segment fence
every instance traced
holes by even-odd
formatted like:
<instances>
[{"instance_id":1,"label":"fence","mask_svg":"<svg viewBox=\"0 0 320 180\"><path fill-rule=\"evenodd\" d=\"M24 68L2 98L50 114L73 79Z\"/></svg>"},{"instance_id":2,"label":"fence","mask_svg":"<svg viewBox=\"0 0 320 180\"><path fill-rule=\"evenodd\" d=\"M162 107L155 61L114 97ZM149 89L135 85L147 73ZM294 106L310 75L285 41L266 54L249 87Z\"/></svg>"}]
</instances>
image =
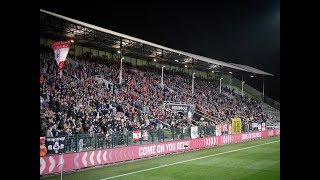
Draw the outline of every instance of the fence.
<instances>
[{"instance_id":1,"label":"fence","mask_svg":"<svg viewBox=\"0 0 320 180\"><path fill-rule=\"evenodd\" d=\"M137 145L158 143L174 141L181 140L191 139L191 127L172 127L167 129L157 129L146 130L132 131L118 132L114 132L110 134L96 134L92 135L86 134L79 134L66 136L65 143L65 153L81 152L100 149L104 149ZM203 125L198 126L198 133L199 137L208 137L215 136L215 126L209 125L205 126ZM258 128L251 125L251 123L242 123L242 132L248 132L257 131ZM221 135L228 134L228 131L221 131ZM57 136L60 137L65 137L63 136Z\"/></svg>"},{"instance_id":2,"label":"fence","mask_svg":"<svg viewBox=\"0 0 320 180\"><path fill-rule=\"evenodd\" d=\"M110 134L97 134L93 135L85 134L79 134L66 136L65 145L65 153L79 152L84 151L120 147L134 145L155 143L172 141L188 139L191 139L191 127L179 128L175 128L173 127L169 129L163 129L155 130L157 129L147 130L140 130L140 135L138 139L133 137L133 132L127 131L122 133L120 132L114 132ZM198 134L204 137L213 136L214 134L214 126L198 126ZM61 135L57 137L62 137Z\"/></svg>"}]
</instances>

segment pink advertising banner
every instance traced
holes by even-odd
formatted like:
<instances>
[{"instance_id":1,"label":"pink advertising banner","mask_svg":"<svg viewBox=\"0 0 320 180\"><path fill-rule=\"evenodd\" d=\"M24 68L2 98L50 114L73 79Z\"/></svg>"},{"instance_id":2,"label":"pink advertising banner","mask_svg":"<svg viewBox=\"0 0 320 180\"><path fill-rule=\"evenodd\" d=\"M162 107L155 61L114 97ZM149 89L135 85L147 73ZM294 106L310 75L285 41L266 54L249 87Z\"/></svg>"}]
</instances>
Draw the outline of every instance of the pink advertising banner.
<instances>
[{"instance_id":1,"label":"pink advertising banner","mask_svg":"<svg viewBox=\"0 0 320 180\"><path fill-rule=\"evenodd\" d=\"M272 136L280 135L280 129L270 130L251 132L239 134L224 135L202 138L183 140L171 142L167 142L150 144L135 146L122 147L110 149L103 149L91 151L74 153L59 155L40 157L40 175L55 173L59 172L59 166L57 166L61 161L64 163L63 167L63 171L69 171L82 168L101 165L114 163L118 162L131 160L163 154L178 152L186 150L198 149L207 147L216 146L232 143L241 142L260 138L264 138Z\"/></svg>"}]
</instances>

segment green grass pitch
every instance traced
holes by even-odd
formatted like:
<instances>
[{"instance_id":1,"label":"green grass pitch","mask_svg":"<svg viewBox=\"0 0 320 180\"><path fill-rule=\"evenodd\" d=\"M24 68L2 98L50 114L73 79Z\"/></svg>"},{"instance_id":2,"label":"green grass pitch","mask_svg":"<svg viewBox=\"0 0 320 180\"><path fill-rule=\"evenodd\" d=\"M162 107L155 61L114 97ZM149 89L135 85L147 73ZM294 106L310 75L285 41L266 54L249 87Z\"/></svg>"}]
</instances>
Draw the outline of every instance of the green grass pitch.
<instances>
[{"instance_id":1,"label":"green grass pitch","mask_svg":"<svg viewBox=\"0 0 320 180\"><path fill-rule=\"evenodd\" d=\"M150 158L128 162L98 167L76 172L68 172L63 174L63 180L99 180L103 179L132 180L150 179L155 180L183 180L192 179L199 180L226 179L230 180L237 179L249 180L253 179L262 180L264 179L269 180L280 179L280 137L273 137L262 139L240 143L221 146L175 154ZM61 180L59 175L40 178L46 180Z\"/></svg>"}]
</instances>

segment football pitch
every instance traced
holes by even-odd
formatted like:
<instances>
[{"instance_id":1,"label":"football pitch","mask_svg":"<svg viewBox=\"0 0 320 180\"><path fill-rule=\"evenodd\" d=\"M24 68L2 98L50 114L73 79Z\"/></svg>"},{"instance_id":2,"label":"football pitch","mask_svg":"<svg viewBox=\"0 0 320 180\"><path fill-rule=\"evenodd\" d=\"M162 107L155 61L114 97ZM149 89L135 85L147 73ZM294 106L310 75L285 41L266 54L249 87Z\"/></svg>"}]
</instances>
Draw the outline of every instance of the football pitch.
<instances>
[{"instance_id":1,"label":"football pitch","mask_svg":"<svg viewBox=\"0 0 320 180\"><path fill-rule=\"evenodd\" d=\"M69 172L63 173L63 180L105 180L110 179L125 180L123 179L132 180L150 179L159 180L178 180L195 179L199 180L210 179L256 179L273 179L280 179L280 136L268 138L251 141L215 147L199 150L189 151L163 156L149 158L121 163L97 167L76 172ZM60 180L60 174L54 176L40 178L46 180Z\"/></svg>"}]
</instances>

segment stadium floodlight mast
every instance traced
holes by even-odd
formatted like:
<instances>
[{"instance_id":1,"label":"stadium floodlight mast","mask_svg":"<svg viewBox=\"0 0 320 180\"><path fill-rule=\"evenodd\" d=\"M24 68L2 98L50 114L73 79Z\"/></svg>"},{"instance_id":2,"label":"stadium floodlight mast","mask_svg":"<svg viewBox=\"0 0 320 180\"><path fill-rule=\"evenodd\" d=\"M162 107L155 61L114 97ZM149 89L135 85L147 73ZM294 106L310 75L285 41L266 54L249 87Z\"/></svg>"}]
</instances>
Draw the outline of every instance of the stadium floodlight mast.
<instances>
[{"instance_id":1,"label":"stadium floodlight mast","mask_svg":"<svg viewBox=\"0 0 320 180\"><path fill-rule=\"evenodd\" d=\"M221 89L223 76L222 78L221 76L220 81L220 87L219 92L221 95Z\"/></svg>"},{"instance_id":2,"label":"stadium floodlight mast","mask_svg":"<svg viewBox=\"0 0 320 180\"><path fill-rule=\"evenodd\" d=\"M123 83L122 82L122 63L124 59L124 57L121 57L120 62L120 66L119 79L119 84Z\"/></svg>"},{"instance_id":3,"label":"stadium floodlight mast","mask_svg":"<svg viewBox=\"0 0 320 180\"><path fill-rule=\"evenodd\" d=\"M243 98L243 88L245 81L242 81L241 94Z\"/></svg>"},{"instance_id":4,"label":"stadium floodlight mast","mask_svg":"<svg viewBox=\"0 0 320 180\"><path fill-rule=\"evenodd\" d=\"M262 96L263 96L262 100L264 101L264 75L262 75L263 81L263 89Z\"/></svg>"},{"instance_id":5,"label":"stadium floodlight mast","mask_svg":"<svg viewBox=\"0 0 320 180\"><path fill-rule=\"evenodd\" d=\"M163 87L164 86L163 81L163 74L165 66L162 66L162 70L161 81L161 86Z\"/></svg>"},{"instance_id":6,"label":"stadium floodlight mast","mask_svg":"<svg viewBox=\"0 0 320 180\"><path fill-rule=\"evenodd\" d=\"M120 53L120 66L119 79L119 83L121 86L122 82L122 62L124 58L122 55L123 54L122 49L123 44L123 40L121 37L120 44L120 48L117 52L119 55Z\"/></svg>"},{"instance_id":7,"label":"stadium floodlight mast","mask_svg":"<svg viewBox=\"0 0 320 180\"><path fill-rule=\"evenodd\" d=\"M197 73L193 73L192 76L192 94L194 94L194 82L195 76L193 76Z\"/></svg>"}]
</instances>

